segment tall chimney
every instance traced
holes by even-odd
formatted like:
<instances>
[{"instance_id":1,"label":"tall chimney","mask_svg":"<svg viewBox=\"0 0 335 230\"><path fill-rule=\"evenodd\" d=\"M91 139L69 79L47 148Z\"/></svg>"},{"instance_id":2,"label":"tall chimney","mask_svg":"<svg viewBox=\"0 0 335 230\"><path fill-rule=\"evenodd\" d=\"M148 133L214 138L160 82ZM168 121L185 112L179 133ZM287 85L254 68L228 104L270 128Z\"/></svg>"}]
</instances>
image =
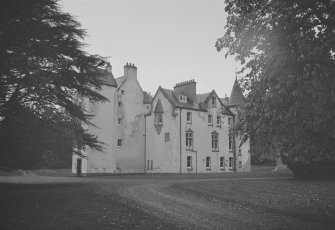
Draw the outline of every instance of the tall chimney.
<instances>
[{"instance_id":1,"label":"tall chimney","mask_svg":"<svg viewBox=\"0 0 335 230\"><path fill-rule=\"evenodd\" d=\"M192 80L187 81L176 84L174 88L174 92L178 94L178 93L182 93L184 94L190 99L194 102L196 102L196 83L193 78Z\"/></svg>"},{"instance_id":2,"label":"tall chimney","mask_svg":"<svg viewBox=\"0 0 335 230\"><path fill-rule=\"evenodd\" d=\"M137 79L137 67L133 64L129 63L125 63L127 64L124 67L124 75L126 78L133 79Z\"/></svg>"}]
</instances>

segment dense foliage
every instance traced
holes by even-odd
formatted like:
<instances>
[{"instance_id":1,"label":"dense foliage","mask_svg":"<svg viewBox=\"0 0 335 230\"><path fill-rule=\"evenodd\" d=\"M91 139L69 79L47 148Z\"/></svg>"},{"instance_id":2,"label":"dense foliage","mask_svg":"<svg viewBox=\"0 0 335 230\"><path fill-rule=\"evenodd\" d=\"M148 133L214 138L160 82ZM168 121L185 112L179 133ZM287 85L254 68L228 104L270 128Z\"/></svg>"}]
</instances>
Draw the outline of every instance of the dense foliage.
<instances>
[{"instance_id":1,"label":"dense foliage","mask_svg":"<svg viewBox=\"0 0 335 230\"><path fill-rule=\"evenodd\" d=\"M5 139L4 133L8 134L9 130L18 132L18 128L26 129L24 133L28 131L39 136L41 144L51 138L52 132L48 134L38 128L37 123L45 125L52 129L54 123L68 121L78 123L79 121L89 123L89 119L81 103L78 103L78 98L86 98L92 102L108 100L99 94L102 84L100 67L106 64L100 56L90 55L83 50L84 45L82 41L86 32L80 28L80 24L70 15L61 11L57 0L31 0L27 1L17 0L1 0L0 5L0 135L2 144L7 141L7 149L1 149L1 154L11 151L10 147L17 147L8 143L16 144L14 140ZM96 138L90 135L90 138L84 138L85 142L76 142L79 149L87 145L93 147L100 148ZM24 140L25 147L32 147L29 138ZM30 153L21 146L20 154ZM29 115L25 119L21 119L24 113ZM34 142L34 145L39 145L39 142ZM37 149L42 146L32 146ZM33 126L35 130L30 130ZM64 130L60 132L68 132Z\"/></svg>"},{"instance_id":2,"label":"dense foliage","mask_svg":"<svg viewBox=\"0 0 335 230\"><path fill-rule=\"evenodd\" d=\"M316 0L312 1L300 0L226 0L227 5L225 10L228 14L225 35L217 40L216 46L219 51L227 47L227 55L234 55L243 65L243 86L247 93L247 97L240 114L241 130L249 135L253 144L257 151L263 154L274 154L281 157L288 165L296 175L335 175L335 0Z\"/></svg>"}]
</instances>

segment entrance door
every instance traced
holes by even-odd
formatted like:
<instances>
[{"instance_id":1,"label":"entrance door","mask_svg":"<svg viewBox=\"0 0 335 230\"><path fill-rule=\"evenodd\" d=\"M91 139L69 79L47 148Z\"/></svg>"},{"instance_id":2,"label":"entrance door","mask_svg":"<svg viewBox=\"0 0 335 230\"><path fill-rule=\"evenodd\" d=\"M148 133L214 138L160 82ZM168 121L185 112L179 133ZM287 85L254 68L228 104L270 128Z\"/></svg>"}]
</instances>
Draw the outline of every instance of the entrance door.
<instances>
[{"instance_id":1,"label":"entrance door","mask_svg":"<svg viewBox=\"0 0 335 230\"><path fill-rule=\"evenodd\" d=\"M77 158L77 166L76 171L77 169L77 174L78 176L81 175L82 171L82 159L81 158Z\"/></svg>"}]
</instances>

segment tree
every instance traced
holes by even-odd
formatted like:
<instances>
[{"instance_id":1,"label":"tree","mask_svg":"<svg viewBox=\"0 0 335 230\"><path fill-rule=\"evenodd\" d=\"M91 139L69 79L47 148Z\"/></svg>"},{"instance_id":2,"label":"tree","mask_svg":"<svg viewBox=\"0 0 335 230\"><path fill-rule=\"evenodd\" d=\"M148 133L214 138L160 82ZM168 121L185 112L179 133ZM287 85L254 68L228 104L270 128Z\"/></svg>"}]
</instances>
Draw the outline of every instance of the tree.
<instances>
[{"instance_id":1,"label":"tree","mask_svg":"<svg viewBox=\"0 0 335 230\"><path fill-rule=\"evenodd\" d=\"M85 112L84 106L79 102L83 99L87 99L91 102L103 102L109 100L98 93L103 84L102 75L106 64L105 59L97 55L91 55L83 50L85 45L82 40L86 35L80 24L69 14L62 12L57 0L31 0L27 1L15 0L1 0L0 5L0 138L2 142L10 130L17 132L19 127L26 131L33 127L36 128L43 124L48 127L37 132L41 134L38 138L39 142L34 139L36 146L45 150L43 146L44 141L48 141L47 133L52 135L51 130L55 131L55 124L63 124L59 126L58 134L67 132L64 124L74 125L73 135L78 135L72 137L72 147L79 150L87 146L101 150L102 147L96 137L84 132L84 130L77 125L81 122L90 124L89 117ZM2 152L10 150L8 144L6 149L2 149ZM22 119L26 114L28 119ZM16 144L12 141L7 143Z\"/></svg>"},{"instance_id":2,"label":"tree","mask_svg":"<svg viewBox=\"0 0 335 230\"><path fill-rule=\"evenodd\" d=\"M246 133L250 136L252 143L256 145L261 152L276 154L284 160L296 175L335 175L335 46L335 2L331 0L316 0L312 1L298 0L253 0L249 1L237 0L226 0L227 5L225 9L228 14L225 35L217 40L216 47L219 51L227 47L226 55L233 55L244 65L240 72L244 72L243 87L247 93L246 101L241 109L240 119L242 124L240 131Z\"/></svg>"}]
</instances>

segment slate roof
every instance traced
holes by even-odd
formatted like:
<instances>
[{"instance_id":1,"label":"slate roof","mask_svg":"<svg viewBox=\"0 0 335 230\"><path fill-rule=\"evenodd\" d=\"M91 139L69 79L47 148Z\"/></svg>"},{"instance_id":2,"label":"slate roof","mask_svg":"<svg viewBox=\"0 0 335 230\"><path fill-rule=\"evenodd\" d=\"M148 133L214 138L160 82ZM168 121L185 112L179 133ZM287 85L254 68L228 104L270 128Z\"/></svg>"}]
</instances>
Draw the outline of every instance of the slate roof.
<instances>
[{"instance_id":1,"label":"slate roof","mask_svg":"<svg viewBox=\"0 0 335 230\"><path fill-rule=\"evenodd\" d=\"M215 91L203 94L197 94L196 97L196 103L192 102L188 97L187 99L187 103L183 103L179 101L178 96L174 91L169 89L165 89L161 87L159 87L158 91L161 91L165 97L169 100L172 105L178 108L182 108L194 110L203 111L207 111L207 103L209 99L213 95L217 95ZM222 113L229 115L233 115L232 114L222 102L220 98L218 97L217 97L219 100L222 106Z\"/></svg>"},{"instance_id":2,"label":"slate roof","mask_svg":"<svg viewBox=\"0 0 335 230\"><path fill-rule=\"evenodd\" d=\"M148 92L144 91L143 92L143 97L144 95L143 102L145 104L151 104L152 97L150 96Z\"/></svg>"},{"instance_id":3,"label":"slate roof","mask_svg":"<svg viewBox=\"0 0 335 230\"><path fill-rule=\"evenodd\" d=\"M229 106L238 106L242 104L244 100L244 96L243 95L242 90L236 78L235 80L232 91L230 97L229 102Z\"/></svg>"},{"instance_id":4,"label":"slate roof","mask_svg":"<svg viewBox=\"0 0 335 230\"><path fill-rule=\"evenodd\" d=\"M122 76L118 78L115 78L115 80L117 84L118 87L116 88L119 89L121 87L126 80L126 77L124 76Z\"/></svg>"}]
</instances>

